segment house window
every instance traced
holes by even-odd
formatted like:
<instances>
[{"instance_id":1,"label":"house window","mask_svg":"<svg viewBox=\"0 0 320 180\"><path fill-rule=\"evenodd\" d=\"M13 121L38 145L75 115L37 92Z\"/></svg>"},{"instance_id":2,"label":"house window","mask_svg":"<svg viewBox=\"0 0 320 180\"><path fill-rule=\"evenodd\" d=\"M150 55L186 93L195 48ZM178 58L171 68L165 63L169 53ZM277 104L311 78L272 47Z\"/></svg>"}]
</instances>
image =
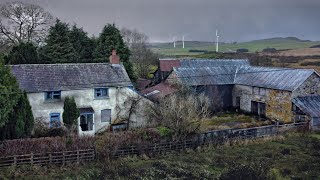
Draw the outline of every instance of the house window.
<instances>
[{"instance_id":1,"label":"house window","mask_svg":"<svg viewBox=\"0 0 320 180\"><path fill-rule=\"evenodd\" d=\"M61 126L60 119L60 113L51 113L50 116L50 128L57 128Z\"/></svg>"},{"instance_id":2,"label":"house window","mask_svg":"<svg viewBox=\"0 0 320 180\"><path fill-rule=\"evenodd\" d=\"M108 88L98 88L94 89L94 92L95 98L108 97Z\"/></svg>"},{"instance_id":3,"label":"house window","mask_svg":"<svg viewBox=\"0 0 320 180\"><path fill-rule=\"evenodd\" d=\"M106 122L111 123L111 109L104 109L106 110L102 110L101 113L101 121L102 123Z\"/></svg>"},{"instance_id":4,"label":"house window","mask_svg":"<svg viewBox=\"0 0 320 180\"><path fill-rule=\"evenodd\" d=\"M81 114L80 117L80 126L82 131L92 131L93 129L94 122L93 119L93 113L84 113L86 114Z\"/></svg>"},{"instance_id":5,"label":"house window","mask_svg":"<svg viewBox=\"0 0 320 180\"><path fill-rule=\"evenodd\" d=\"M61 99L61 91L47 91L49 92L45 92L45 99L48 100L57 100Z\"/></svg>"},{"instance_id":6,"label":"house window","mask_svg":"<svg viewBox=\"0 0 320 180\"><path fill-rule=\"evenodd\" d=\"M251 101L251 113L259 116L260 117L265 117L266 115L266 104L261 102Z\"/></svg>"}]
</instances>

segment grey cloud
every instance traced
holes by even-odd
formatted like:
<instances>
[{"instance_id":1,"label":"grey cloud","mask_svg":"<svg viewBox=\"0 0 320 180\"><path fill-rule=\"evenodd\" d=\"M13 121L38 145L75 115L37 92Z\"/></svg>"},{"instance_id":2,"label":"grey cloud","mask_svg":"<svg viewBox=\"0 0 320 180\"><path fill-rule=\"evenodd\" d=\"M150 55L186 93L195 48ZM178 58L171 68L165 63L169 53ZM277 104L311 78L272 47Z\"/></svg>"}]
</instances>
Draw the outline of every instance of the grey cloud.
<instances>
[{"instance_id":1,"label":"grey cloud","mask_svg":"<svg viewBox=\"0 0 320 180\"><path fill-rule=\"evenodd\" d=\"M90 34L98 35L102 28L107 23L111 23L115 22L118 27L122 27L135 28L145 33L154 41L161 41L170 40L171 36L190 33L189 38L195 40L211 41L216 28L220 29L222 41L245 41L255 39L279 36L295 36L305 39L320 40L320 34L319 30L320 24L318 20L320 16L320 0L33 0L31 1L39 4L59 18L70 23L76 23L81 26Z\"/></svg>"}]
</instances>

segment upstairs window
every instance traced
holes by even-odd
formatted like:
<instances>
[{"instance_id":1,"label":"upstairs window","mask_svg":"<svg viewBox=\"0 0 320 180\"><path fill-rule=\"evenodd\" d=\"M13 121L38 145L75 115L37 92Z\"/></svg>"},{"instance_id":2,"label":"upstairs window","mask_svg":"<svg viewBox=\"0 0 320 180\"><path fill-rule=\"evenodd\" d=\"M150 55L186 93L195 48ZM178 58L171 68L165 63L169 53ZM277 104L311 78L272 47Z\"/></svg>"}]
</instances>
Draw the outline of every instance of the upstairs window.
<instances>
[{"instance_id":1,"label":"upstairs window","mask_svg":"<svg viewBox=\"0 0 320 180\"><path fill-rule=\"evenodd\" d=\"M95 98L99 98L108 97L108 88L95 88L94 91L94 96Z\"/></svg>"},{"instance_id":2,"label":"upstairs window","mask_svg":"<svg viewBox=\"0 0 320 180\"><path fill-rule=\"evenodd\" d=\"M45 92L45 99L48 100L60 100L61 98L61 91L47 91L49 92Z\"/></svg>"},{"instance_id":3,"label":"upstairs window","mask_svg":"<svg viewBox=\"0 0 320 180\"><path fill-rule=\"evenodd\" d=\"M50 128L56 128L60 127L61 123L60 125L60 113L51 113L50 116Z\"/></svg>"}]
</instances>

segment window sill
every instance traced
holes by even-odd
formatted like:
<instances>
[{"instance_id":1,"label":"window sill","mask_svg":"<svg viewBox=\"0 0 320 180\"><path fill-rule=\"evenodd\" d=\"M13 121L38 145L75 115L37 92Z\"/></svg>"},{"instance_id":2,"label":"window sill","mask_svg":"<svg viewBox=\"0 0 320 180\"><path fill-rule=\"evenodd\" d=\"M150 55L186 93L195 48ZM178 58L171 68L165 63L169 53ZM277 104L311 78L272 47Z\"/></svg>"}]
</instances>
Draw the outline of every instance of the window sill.
<instances>
[{"instance_id":1,"label":"window sill","mask_svg":"<svg viewBox=\"0 0 320 180\"><path fill-rule=\"evenodd\" d=\"M94 97L94 100L101 100L110 99L110 97L108 96L106 97Z\"/></svg>"},{"instance_id":2,"label":"window sill","mask_svg":"<svg viewBox=\"0 0 320 180\"><path fill-rule=\"evenodd\" d=\"M62 102L62 100L60 99L55 99L51 100L44 100L44 103L51 103L58 102Z\"/></svg>"}]
</instances>

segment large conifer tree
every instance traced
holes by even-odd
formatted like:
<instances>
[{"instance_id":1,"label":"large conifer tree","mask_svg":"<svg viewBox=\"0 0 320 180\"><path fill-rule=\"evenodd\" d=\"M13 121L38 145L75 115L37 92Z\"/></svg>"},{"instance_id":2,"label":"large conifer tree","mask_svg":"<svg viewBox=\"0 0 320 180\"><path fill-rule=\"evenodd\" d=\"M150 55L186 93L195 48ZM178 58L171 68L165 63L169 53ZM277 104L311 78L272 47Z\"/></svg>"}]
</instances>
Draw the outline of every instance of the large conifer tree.
<instances>
[{"instance_id":1,"label":"large conifer tree","mask_svg":"<svg viewBox=\"0 0 320 180\"><path fill-rule=\"evenodd\" d=\"M37 47L36 47L31 43L20 43L20 44L13 47L10 52L5 58L6 64L34 64L38 63L38 58Z\"/></svg>"},{"instance_id":2,"label":"large conifer tree","mask_svg":"<svg viewBox=\"0 0 320 180\"><path fill-rule=\"evenodd\" d=\"M97 40L96 48L94 52L95 63L96 62L109 62L109 56L110 56L113 49L115 49L120 57L121 61L123 64L129 76L132 80L135 80L135 76L132 64L129 60L130 55L130 51L129 49L124 42L120 32L115 26L115 24L107 24L103 29L100 35Z\"/></svg>"},{"instance_id":3,"label":"large conifer tree","mask_svg":"<svg viewBox=\"0 0 320 180\"><path fill-rule=\"evenodd\" d=\"M89 38L86 32L84 32L82 28L79 28L75 25L73 25L70 31L69 36L70 41L79 57L81 63L82 62L93 62L93 52L95 48L95 43L93 39Z\"/></svg>"},{"instance_id":4,"label":"large conifer tree","mask_svg":"<svg viewBox=\"0 0 320 180\"><path fill-rule=\"evenodd\" d=\"M45 41L46 44L40 50L40 57L41 61L45 61L42 63L63 63L74 62L78 62L79 57L69 39L70 31L67 23L64 23L57 19L56 24L49 29L49 33Z\"/></svg>"}]
</instances>

